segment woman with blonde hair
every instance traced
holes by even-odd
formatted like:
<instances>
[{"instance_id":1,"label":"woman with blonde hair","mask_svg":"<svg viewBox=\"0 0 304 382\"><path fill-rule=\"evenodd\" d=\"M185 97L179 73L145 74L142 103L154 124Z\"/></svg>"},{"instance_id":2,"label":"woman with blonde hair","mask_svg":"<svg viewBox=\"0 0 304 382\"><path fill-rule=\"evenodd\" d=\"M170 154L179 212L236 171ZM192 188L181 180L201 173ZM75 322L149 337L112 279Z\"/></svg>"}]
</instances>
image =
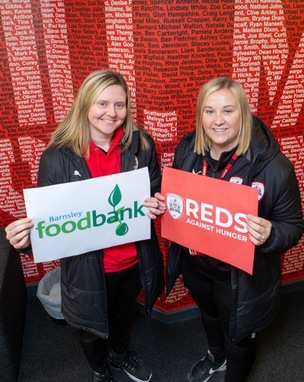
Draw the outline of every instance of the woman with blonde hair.
<instances>
[{"instance_id":1,"label":"woman with blonde hair","mask_svg":"<svg viewBox=\"0 0 304 382\"><path fill-rule=\"evenodd\" d=\"M153 223L151 226L151 239L122 245L61 259L61 278L62 312L66 322L78 330L80 342L85 355L92 369L92 382L107 382L114 381L109 366L123 370L132 380L146 382L151 379L152 372L142 359L128 349L128 321L132 307L141 289L144 290L146 311L149 313L163 288L163 262ZM43 153L40 160L38 178L38 186L44 186L77 181L129 171L148 166L151 185L151 196L160 189L161 175L154 144L149 134L137 126L132 119L128 86L123 76L110 70L99 70L92 73L85 79L69 112L53 133L48 147ZM14 247L23 251L31 251L29 234L33 224L29 217L9 224L6 228L7 238ZM143 204L149 209L148 216L153 220L160 212L156 199L148 196Z\"/></svg>"},{"instance_id":2,"label":"woman with blonde hair","mask_svg":"<svg viewBox=\"0 0 304 382\"><path fill-rule=\"evenodd\" d=\"M289 160L283 155L277 142L269 129L260 119L251 114L246 94L241 85L233 79L221 77L207 82L200 90L197 103L196 129L181 140L175 152L173 167L188 172L258 188L258 216L247 215L247 227L249 240L255 245L255 253L254 266L252 275L214 258L205 253L198 253L191 249L172 242L170 246L167 264L167 294L173 287L177 277L181 272L185 284L201 311L202 322L207 336L208 346L203 357L190 368L188 375L188 382L207 382L214 373L226 371L225 382L245 382L250 372L256 355L256 333L265 328L279 311L281 278L280 259L281 254L297 244L303 233L304 227L299 188L293 167ZM165 198L157 194L161 203Z\"/></svg>"}]
</instances>

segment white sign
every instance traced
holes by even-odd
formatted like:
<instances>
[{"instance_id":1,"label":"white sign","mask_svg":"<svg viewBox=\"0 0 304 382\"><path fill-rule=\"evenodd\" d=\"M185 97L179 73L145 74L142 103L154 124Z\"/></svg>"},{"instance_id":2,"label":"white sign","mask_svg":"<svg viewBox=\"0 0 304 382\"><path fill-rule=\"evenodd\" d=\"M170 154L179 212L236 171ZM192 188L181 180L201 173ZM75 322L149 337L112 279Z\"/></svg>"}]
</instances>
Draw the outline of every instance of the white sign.
<instances>
[{"instance_id":1,"label":"white sign","mask_svg":"<svg viewBox=\"0 0 304 382\"><path fill-rule=\"evenodd\" d=\"M150 184L148 168L146 167L138 170L80 181L24 190L24 197L28 217L32 219L34 226L31 232L31 240L34 258L34 262L43 262L81 254L90 251L142 240L150 239L150 218L146 216L147 210L143 205L144 199L150 196Z\"/></svg>"}]
</instances>

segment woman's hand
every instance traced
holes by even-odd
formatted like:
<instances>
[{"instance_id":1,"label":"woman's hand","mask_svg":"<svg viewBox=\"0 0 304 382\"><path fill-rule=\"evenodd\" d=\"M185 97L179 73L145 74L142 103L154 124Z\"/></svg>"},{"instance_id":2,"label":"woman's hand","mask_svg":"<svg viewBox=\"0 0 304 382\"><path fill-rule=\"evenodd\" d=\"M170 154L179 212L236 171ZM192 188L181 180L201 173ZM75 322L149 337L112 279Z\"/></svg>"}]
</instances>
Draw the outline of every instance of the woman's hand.
<instances>
[{"instance_id":1,"label":"woman's hand","mask_svg":"<svg viewBox=\"0 0 304 382\"><path fill-rule=\"evenodd\" d=\"M159 216L160 216L165 212L166 208L166 206L164 202L165 198L165 197L158 192L154 194L154 197L150 197L145 199L144 202L144 206L148 208L150 210L147 214L148 217L154 220L155 219Z\"/></svg>"},{"instance_id":2,"label":"woman's hand","mask_svg":"<svg viewBox=\"0 0 304 382\"><path fill-rule=\"evenodd\" d=\"M249 235L249 237L252 243L257 246L261 245L265 243L269 237L271 233L272 225L270 221L256 216L251 215L247 215L247 227Z\"/></svg>"},{"instance_id":3,"label":"woman's hand","mask_svg":"<svg viewBox=\"0 0 304 382\"><path fill-rule=\"evenodd\" d=\"M27 247L31 244L30 239L30 230L33 228L34 224L33 224L31 219L29 218L25 218L13 222L6 227L5 229L6 233L6 237L7 239L14 248L19 249L23 249Z\"/></svg>"}]
</instances>

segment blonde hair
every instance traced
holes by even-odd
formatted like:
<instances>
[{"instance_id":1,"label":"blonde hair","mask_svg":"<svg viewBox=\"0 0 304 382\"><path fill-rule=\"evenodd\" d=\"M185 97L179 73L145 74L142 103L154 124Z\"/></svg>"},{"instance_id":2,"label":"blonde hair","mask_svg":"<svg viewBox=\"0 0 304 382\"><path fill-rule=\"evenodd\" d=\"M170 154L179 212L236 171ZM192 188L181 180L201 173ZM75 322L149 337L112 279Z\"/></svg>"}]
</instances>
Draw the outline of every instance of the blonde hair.
<instances>
[{"instance_id":1,"label":"blonde hair","mask_svg":"<svg viewBox=\"0 0 304 382\"><path fill-rule=\"evenodd\" d=\"M198 95L197 101L196 122L196 136L194 150L196 153L205 155L206 151L210 151L212 142L203 129L202 119L202 115L207 98L213 93L219 90L228 89L234 96L241 113L241 120L238 140L238 144L236 153L239 155L243 154L248 150L251 138L252 123L252 115L246 93L240 84L236 81L232 79L224 77L218 77L220 78L213 79L203 85Z\"/></svg>"},{"instance_id":2,"label":"blonde hair","mask_svg":"<svg viewBox=\"0 0 304 382\"><path fill-rule=\"evenodd\" d=\"M90 109L102 91L112 85L120 85L124 90L126 94L126 104L127 112L123 127L124 134L122 142L124 152L131 144L133 131L142 129L137 126L133 120L131 112L130 101L130 95L127 83L121 74L108 69L93 71L83 82L79 89L78 93L70 110L66 116L61 122L51 136L49 146L64 147L72 148L76 154L82 157L89 156L90 139L91 140L88 115ZM140 133L141 145L141 149L147 150L148 143L144 135Z\"/></svg>"}]
</instances>

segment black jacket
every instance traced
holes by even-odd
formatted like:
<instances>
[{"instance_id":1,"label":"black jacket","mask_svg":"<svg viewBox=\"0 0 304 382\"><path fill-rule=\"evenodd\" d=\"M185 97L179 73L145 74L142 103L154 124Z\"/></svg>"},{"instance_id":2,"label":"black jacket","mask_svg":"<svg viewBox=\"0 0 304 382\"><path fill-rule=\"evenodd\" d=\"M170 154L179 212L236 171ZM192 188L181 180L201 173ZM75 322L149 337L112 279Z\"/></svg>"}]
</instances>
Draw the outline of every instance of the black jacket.
<instances>
[{"instance_id":1,"label":"black jacket","mask_svg":"<svg viewBox=\"0 0 304 382\"><path fill-rule=\"evenodd\" d=\"M242 185L251 185L255 181L264 186L264 196L259 200L258 215L271 221L272 225L271 235L263 245L256 247L254 262L253 276L231 266L231 284L234 294L234 304L230 321L230 338L237 341L256 331L263 329L272 319L279 309L280 303L279 296L281 281L280 255L298 243L304 231L304 226L299 189L293 167L289 160L281 153L277 142L270 131L259 118L254 117L254 122L250 147L246 155L240 156L223 179L229 181L233 176L243 179ZM174 160L173 167L186 171L196 171L202 168L203 157L194 153L195 132L186 135L177 147ZM181 265L183 248L175 243L171 243L167 264L167 294L173 288L176 278L181 272ZM216 171L213 176L217 177Z\"/></svg>"},{"instance_id":2,"label":"black jacket","mask_svg":"<svg viewBox=\"0 0 304 382\"><path fill-rule=\"evenodd\" d=\"M69 324L76 328L89 331L103 338L107 338L109 332L107 314L107 303L105 282L101 259L102 251L98 250L87 253L62 259L60 260L61 271L62 314ZM71 149L50 147L45 150L41 157L38 176L38 186L44 186L82 180L91 178L85 159L78 156ZM160 250L153 223L151 223L151 240L140 241L135 243L138 256L141 281L144 292L146 309L149 313L164 287L163 272L163 258ZM154 143L148 135L150 147L148 151L142 151L139 147L139 131L135 131L133 135L131 147L121 155L121 172L131 171L137 168L148 167L151 185L151 195L160 190L161 174L156 155Z\"/></svg>"}]
</instances>

